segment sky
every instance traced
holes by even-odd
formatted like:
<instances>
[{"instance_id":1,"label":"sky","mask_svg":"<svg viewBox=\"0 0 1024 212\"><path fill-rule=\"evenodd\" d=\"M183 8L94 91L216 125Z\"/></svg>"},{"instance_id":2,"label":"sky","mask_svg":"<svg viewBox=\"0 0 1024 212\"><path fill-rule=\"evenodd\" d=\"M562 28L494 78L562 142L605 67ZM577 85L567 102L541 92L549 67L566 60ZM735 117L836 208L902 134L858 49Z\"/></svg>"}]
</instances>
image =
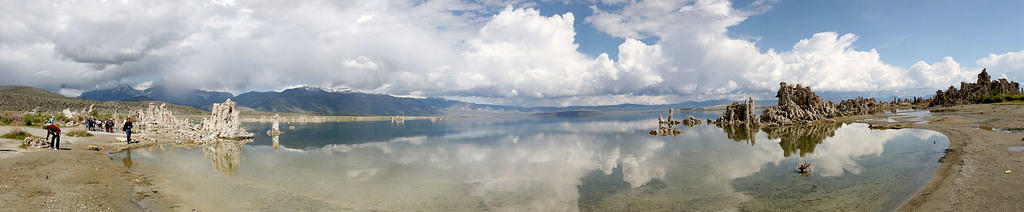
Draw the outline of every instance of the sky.
<instances>
[{"instance_id":1,"label":"sky","mask_svg":"<svg viewBox=\"0 0 1024 212\"><path fill-rule=\"evenodd\" d=\"M629 103L654 104L740 98L772 99L780 82L804 84L822 93L926 95L962 81L971 81L983 67L992 75L1018 81L1024 77L1024 52L1023 1L844 1L708 0L650 1L628 0L543 1L502 0L282 1L265 0L161 1L112 0L98 1L0 1L0 84L29 85L75 97L84 91L126 84L141 88L157 85L238 93L275 90L299 86L313 86L412 97L440 97L479 103L531 106L605 105Z\"/></svg>"}]
</instances>

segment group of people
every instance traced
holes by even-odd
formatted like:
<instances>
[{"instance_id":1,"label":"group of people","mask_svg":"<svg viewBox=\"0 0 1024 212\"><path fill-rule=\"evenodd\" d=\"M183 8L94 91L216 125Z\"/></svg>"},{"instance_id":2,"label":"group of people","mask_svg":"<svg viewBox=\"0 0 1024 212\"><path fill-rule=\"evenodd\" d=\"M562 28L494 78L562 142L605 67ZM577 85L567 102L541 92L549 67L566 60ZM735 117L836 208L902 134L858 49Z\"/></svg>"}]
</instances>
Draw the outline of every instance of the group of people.
<instances>
[{"instance_id":1,"label":"group of people","mask_svg":"<svg viewBox=\"0 0 1024 212\"><path fill-rule=\"evenodd\" d=\"M114 126L114 122L112 118L105 120L98 119L94 118L90 118L86 119L85 124L90 131L104 131L109 133L113 133Z\"/></svg>"},{"instance_id":2,"label":"group of people","mask_svg":"<svg viewBox=\"0 0 1024 212\"><path fill-rule=\"evenodd\" d=\"M56 150L60 149L60 139L61 129L54 123L54 119L52 116L47 124L43 124L43 129L47 129L47 135L46 140L49 140L51 144L51 148ZM113 132L113 119L109 119L105 121L98 120L93 118L86 119L86 125L89 130L94 130L97 128L104 130L107 132ZM126 133L126 140L127 144L133 143L131 139L133 124L131 118L126 118L122 126L122 130Z\"/></svg>"}]
</instances>

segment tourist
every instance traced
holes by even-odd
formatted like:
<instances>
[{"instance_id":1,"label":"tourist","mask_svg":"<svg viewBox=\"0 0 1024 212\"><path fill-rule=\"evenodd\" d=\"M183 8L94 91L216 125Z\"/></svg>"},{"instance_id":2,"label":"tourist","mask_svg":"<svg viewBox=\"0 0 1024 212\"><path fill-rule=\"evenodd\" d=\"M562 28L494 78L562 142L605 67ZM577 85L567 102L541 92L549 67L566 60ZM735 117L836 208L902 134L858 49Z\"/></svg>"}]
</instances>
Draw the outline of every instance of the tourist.
<instances>
[{"instance_id":1,"label":"tourist","mask_svg":"<svg viewBox=\"0 0 1024 212\"><path fill-rule=\"evenodd\" d=\"M131 121L130 117L128 118L126 118L124 125L122 128L122 130L126 132L126 136L127 136L126 140L128 144L131 144L132 143L131 138L131 131L133 127L132 121Z\"/></svg>"},{"instance_id":2,"label":"tourist","mask_svg":"<svg viewBox=\"0 0 1024 212\"><path fill-rule=\"evenodd\" d=\"M48 124L50 125L45 125L43 128L47 130L47 138L50 139L51 143L51 147L56 150L59 149L60 137L61 130L60 129L57 125L53 124ZM49 136L53 136L52 138Z\"/></svg>"},{"instance_id":3,"label":"tourist","mask_svg":"<svg viewBox=\"0 0 1024 212\"><path fill-rule=\"evenodd\" d=\"M106 132L111 133L113 133L113 125L114 123L112 118L106 121Z\"/></svg>"},{"instance_id":4,"label":"tourist","mask_svg":"<svg viewBox=\"0 0 1024 212\"><path fill-rule=\"evenodd\" d=\"M91 118L86 119L86 124L87 128L89 131L93 131L94 129L94 123L93 118L89 117Z\"/></svg>"}]
</instances>

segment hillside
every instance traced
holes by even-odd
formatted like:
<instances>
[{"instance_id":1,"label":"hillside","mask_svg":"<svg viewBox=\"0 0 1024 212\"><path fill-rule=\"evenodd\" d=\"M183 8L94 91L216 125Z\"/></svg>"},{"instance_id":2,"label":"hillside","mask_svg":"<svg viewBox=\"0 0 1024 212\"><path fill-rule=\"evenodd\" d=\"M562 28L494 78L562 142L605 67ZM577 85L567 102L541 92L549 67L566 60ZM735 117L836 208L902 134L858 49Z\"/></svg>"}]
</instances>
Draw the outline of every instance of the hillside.
<instances>
[{"instance_id":1,"label":"hillside","mask_svg":"<svg viewBox=\"0 0 1024 212\"><path fill-rule=\"evenodd\" d=\"M173 104L190 106L206 110L209 110L213 103L218 103L234 96L230 93L200 90L199 89L177 90L162 86L156 86L143 90L138 90L128 85L121 84L112 88L92 90L82 93L78 98L100 101L127 101L131 102L142 101L160 101Z\"/></svg>"},{"instance_id":2,"label":"hillside","mask_svg":"<svg viewBox=\"0 0 1024 212\"><path fill-rule=\"evenodd\" d=\"M148 104L153 101L143 102L130 102L114 101L102 102L84 99L67 97L48 91L36 88L24 86L0 86L0 111L30 111L35 110L48 113L59 112L65 109L69 109L77 111L95 104L94 109L101 113L125 113L148 107ZM169 104L168 108L178 114L202 114L206 112L193 107Z\"/></svg>"}]
</instances>

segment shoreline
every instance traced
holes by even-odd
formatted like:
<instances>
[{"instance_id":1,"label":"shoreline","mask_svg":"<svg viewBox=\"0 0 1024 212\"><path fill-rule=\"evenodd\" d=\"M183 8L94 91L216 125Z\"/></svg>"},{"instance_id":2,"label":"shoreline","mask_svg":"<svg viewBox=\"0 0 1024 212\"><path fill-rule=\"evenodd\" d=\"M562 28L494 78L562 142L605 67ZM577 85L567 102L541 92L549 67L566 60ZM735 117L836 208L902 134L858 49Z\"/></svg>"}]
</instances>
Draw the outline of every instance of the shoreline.
<instances>
[{"instance_id":1,"label":"shoreline","mask_svg":"<svg viewBox=\"0 0 1024 212\"><path fill-rule=\"evenodd\" d=\"M1024 103L1002 103L953 106L936 110L922 123L906 118L894 118L895 122L884 121L878 118L890 118L893 114L879 114L842 117L836 121L851 123L865 123L884 129L916 128L936 131L948 137L949 147L938 168L924 186L898 207L897 211L1012 211L1024 209L1024 203L1017 201L1024 193L1016 188L1024 185L1017 173L1005 174L1002 170L1024 171L1024 152L1012 152L1007 147L1024 146L1021 132L1009 133L991 128L1003 129L1024 127ZM180 201L172 201L173 197L162 194L144 173L136 173L129 166L113 161L111 156L125 149L148 148L169 139L159 135L139 134L132 136L143 142L130 145L123 144L124 133L107 133L90 131L94 137L73 137L62 135L62 147L69 150L20 149L9 139L0 139L0 164L10 168L0 173L0 203L17 210L58 210L63 209L167 211L185 209ZM37 136L45 136L45 131L31 127L20 127ZM102 151L85 150L90 145L104 146ZM6 132L13 126L0 126L0 132Z\"/></svg>"},{"instance_id":2,"label":"shoreline","mask_svg":"<svg viewBox=\"0 0 1024 212\"><path fill-rule=\"evenodd\" d=\"M867 115L847 118L843 121L865 123L883 129L915 128L936 131L948 137L949 143L945 156L938 161L942 163L925 185L912 196L901 204L897 211L1018 211L1024 209L1024 202L1017 201L1024 196L1024 191L1019 190L1024 183L1018 175L1024 171L1024 152L1009 151L1009 147L1024 146L1024 132L1007 132L991 129L996 128L1004 129L1024 127L1024 103L1000 103L998 104L979 104L937 108L923 124L916 124L906 120L891 122L869 119L883 117L888 115ZM1017 173L1004 173L1005 170L1021 171Z\"/></svg>"}]
</instances>

